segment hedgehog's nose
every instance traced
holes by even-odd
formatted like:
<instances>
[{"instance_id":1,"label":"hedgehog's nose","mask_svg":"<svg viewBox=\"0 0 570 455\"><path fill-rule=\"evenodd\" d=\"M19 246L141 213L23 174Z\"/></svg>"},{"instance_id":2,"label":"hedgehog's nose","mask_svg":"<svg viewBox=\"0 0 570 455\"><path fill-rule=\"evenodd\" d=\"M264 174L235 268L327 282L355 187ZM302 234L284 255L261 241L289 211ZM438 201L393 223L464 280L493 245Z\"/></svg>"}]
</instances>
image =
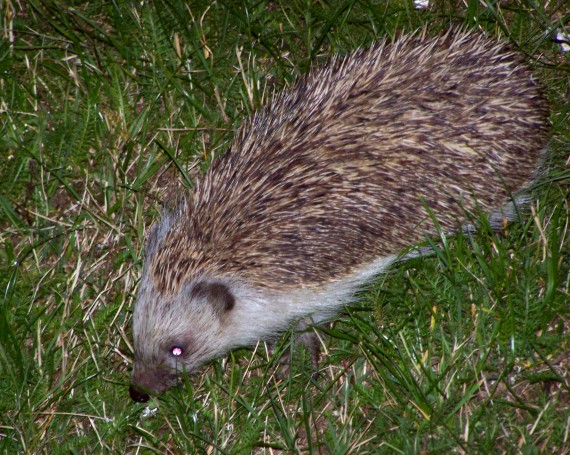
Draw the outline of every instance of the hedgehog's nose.
<instances>
[{"instance_id":1,"label":"hedgehog's nose","mask_svg":"<svg viewBox=\"0 0 570 455\"><path fill-rule=\"evenodd\" d=\"M137 402L143 403L148 401L151 397L146 393L139 389L135 386L131 385L129 389L129 394L131 399Z\"/></svg>"}]
</instances>

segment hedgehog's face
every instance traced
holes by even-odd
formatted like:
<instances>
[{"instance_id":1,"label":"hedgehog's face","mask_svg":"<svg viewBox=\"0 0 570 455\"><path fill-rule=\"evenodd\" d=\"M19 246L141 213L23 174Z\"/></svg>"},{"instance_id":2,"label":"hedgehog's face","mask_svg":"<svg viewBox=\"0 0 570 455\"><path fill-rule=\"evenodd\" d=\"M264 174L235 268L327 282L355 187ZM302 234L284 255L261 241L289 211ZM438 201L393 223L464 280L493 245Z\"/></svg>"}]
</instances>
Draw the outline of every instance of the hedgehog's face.
<instances>
[{"instance_id":1,"label":"hedgehog's face","mask_svg":"<svg viewBox=\"0 0 570 455\"><path fill-rule=\"evenodd\" d=\"M133 315L133 326L135 358L130 395L133 400L141 402L149 401L149 394L159 394L176 383L180 373L193 373L204 363L227 352L228 346L224 345L224 324L234 307L235 299L228 286L220 282L202 279L186 285L175 295L166 295L158 293L147 277L143 277L136 306Z\"/></svg>"}]
</instances>

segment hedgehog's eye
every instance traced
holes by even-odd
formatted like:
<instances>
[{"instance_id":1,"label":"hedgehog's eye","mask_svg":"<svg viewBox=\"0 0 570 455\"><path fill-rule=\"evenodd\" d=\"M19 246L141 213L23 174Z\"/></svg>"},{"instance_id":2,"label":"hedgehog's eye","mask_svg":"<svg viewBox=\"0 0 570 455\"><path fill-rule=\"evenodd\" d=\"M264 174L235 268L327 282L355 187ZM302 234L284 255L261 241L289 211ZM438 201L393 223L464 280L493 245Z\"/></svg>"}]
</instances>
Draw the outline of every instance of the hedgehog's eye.
<instances>
[{"instance_id":1,"label":"hedgehog's eye","mask_svg":"<svg viewBox=\"0 0 570 455\"><path fill-rule=\"evenodd\" d=\"M182 356L183 352L184 352L182 348L179 346L173 346L170 350L171 355L175 357L178 357Z\"/></svg>"}]
</instances>

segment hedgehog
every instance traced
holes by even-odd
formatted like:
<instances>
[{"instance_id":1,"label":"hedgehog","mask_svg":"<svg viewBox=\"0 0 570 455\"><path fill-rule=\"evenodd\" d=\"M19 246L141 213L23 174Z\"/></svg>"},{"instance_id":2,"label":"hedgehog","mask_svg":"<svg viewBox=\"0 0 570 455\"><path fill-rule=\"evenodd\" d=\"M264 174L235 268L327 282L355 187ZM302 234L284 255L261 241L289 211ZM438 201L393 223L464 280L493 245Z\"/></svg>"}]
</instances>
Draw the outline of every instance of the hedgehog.
<instances>
[{"instance_id":1,"label":"hedgehog","mask_svg":"<svg viewBox=\"0 0 570 455\"><path fill-rule=\"evenodd\" d=\"M175 385L181 374L192 374L209 361L238 348L273 339L292 325L322 324L355 300L355 293L421 241L474 226L474 214L485 212L495 224L516 217L517 203L536 177L548 134L548 105L522 53L477 31L452 30L431 39L424 32L383 40L314 69L278 95L239 128L228 150L216 160L174 210L166 211L148 232L141 282L133 313L134 365L130 390L130 398L141 403Z\"/></svg>"}]
</instances>

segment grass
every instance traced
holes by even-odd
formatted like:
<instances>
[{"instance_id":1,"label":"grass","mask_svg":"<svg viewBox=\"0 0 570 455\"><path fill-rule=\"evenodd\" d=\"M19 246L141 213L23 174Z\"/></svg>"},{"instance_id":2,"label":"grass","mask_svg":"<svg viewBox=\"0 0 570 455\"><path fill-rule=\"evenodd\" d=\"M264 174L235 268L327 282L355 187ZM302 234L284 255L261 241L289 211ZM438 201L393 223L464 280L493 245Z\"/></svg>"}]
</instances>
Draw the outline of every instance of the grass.
<instances>
[{"instance_id":1,"label":"grass","mask_svg":"<svg viewBox=\"0 0 570 455\"><path fill-rule=\"evenodd\" d=\"M0 289L0 450L4 453L286 453L570 453L569 215L570 60L549 37L570 22L570 12L565 2L434 1L428 10L416 10L408 1L270 2L185 2L173 0L97 2L32 0L25 2L2 1L0 56ZM427 26L432 34L452 24L475 26L519 44L528 55L552 102L553 135L549 149L549 163L528 218L497 233L484 229L470 237L457 236L437 246L434 256L401 263L363 293L359 303L321 331L325 354L316 380L304 351L295 352L291 376L277 380L278 362L264 344L230 354L154 402L150 408L129 401L127 393L132 355L130 317L140 272L144 234L164 202L192 182L227 145L241 121L310 66L386 36ZM291 349L291 333L279 343L282 350Z\"/></svg>"}]
</instances>

